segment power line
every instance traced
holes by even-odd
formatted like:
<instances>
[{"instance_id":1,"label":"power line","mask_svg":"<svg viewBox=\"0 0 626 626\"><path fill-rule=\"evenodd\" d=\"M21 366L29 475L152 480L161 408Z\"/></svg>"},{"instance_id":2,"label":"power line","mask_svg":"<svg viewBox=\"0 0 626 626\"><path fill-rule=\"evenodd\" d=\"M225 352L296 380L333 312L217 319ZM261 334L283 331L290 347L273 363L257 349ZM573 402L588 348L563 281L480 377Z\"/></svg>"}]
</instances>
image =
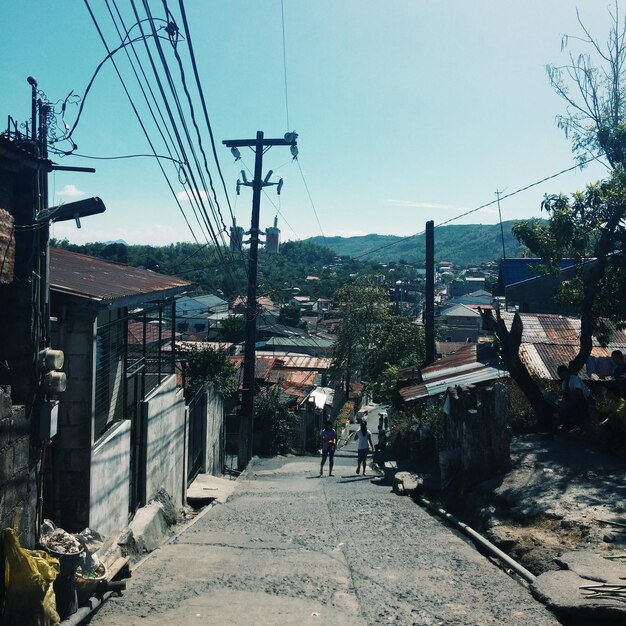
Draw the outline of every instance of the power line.
<instances>
[{"instance_id":1,"label":"power line","mask_svg":"<svg viewBox=\"0 0 626 626\"><path fill-rule=\"evenodd\" d=\"M288 133L291 129L289 119L288 89L287 73L286 54L285 20L284 15L284 0L281 0L281 10L282 32L283 63L284 77L285 104L286 116L287 127L286 129Z\"/></svg>"},{"instance_id":2,"label":"power line","mask_svg":"<svg viewBox=\"0 0 626 626\"><path fill-rule=\"evenodd\" d=\"M321 233L324 240L324 245L328 248L325 235L320 222L319 217L314 204L311 194L298 158L296 156L295 160L297 164L311 205L318 225Z\"/></svg>"},{"instance_id":3,"label":"power line","mask_svg":"<svg viewBox=\"0 0 626 626\"><path fill-rule=\"evenodd\" d=\"M146 128L121 74L115 61L111 56L111 61L138 121L153 152L156 156L157 152L148 133ZM171 192L175 199L186 223L195 241L200 245L183 209L178 200L174 189L169 180L161 162L157 159L159 166ZM110 56L111 52L98 22L92 10L88 0L83 0L107 52Z\"/></svg>"},{"instance_id":4,"label":"power line","mask_svg":"<svg viewBox=\"0 0 626 626\"><path fill-rule=\"evenodd\" d=\"M149 81L133 42L131 41L131 49L140 72L146 85L145 89L134 63L127 49L125 49L127 58L158 132L170 157L173 158L166 134L177 158L179 164L178 179L184 188L187 184L187 178L184 166L187 162L177 149L173 138L153 89ZM129 38L129 34L134 27L148 20L140 20L128 29L115 0L111 0L125 34L123 37L109 4L109 0L105 0L108 12L119 37L122 42ZM194 215L202 233L208 241L207 235L204 231L198 212L202 209L189 190L187 194ZM150 95L163 126L163 130L157 119L147 94L146 88ZM142 29L142 36L139 40L146 40ZM179 196L175 196L177 201Z\"/></svg>"},{"instance_id":5,"label":"power line","mask_svg":"<svg viewBox=\"0 0 626 626\"><path fill-rule=\"evenodd\" d=\"M602 157L600 155L591 158L578 164L562 170L554 174L548 176L540 180L527 185L499 198L501 200L509 198L557 177L563 174L583 166ZM395 241L389 243L378 247L352 258L359 259L363 257L393 246L424 234L425 230L414 234L400 238ZM497 203L499 200L494 200L467 211L447 220L435 225L435 229L441 227Z\"/></svg>"},{"instance_id":6,"label":"power line","mask_svg":"<svg viewBox=\"0 0 626 626\"><path fill-rule=\"evenodd\" d=\"M218 156L213 132L209 117L203 90L201 86L197 65L190 32L189 29L183 0L179 0L179 5L183 22L183 27L185 31L185 36L188 43L188 48L192 64L194 75L199 93L205 119L209 133L210 140L214 157L218 171L223 187L228 206L231 214L231 218L234 218L233 212L223 174L221 168Z\"/></svg>"}]
</instances>

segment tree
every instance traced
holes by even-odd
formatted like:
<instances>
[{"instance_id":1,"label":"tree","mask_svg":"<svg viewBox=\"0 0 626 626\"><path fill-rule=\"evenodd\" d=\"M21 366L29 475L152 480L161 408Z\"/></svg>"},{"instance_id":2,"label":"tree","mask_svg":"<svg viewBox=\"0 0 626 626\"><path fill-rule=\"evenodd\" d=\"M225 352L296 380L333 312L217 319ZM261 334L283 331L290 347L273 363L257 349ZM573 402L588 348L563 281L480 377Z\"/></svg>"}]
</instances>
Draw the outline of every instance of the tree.
<instances>
[{"instance_id":1,"label":"tree","mask_svg":"<svg viewBox=\"0 0 626 626\"><path fill-rule=\"evenodd\" d=\"M277 321L280 324L291 327L296 328L306 329L306 323L301 320L301 312L299 308L294 306L282 306Z\"/></svg>"},{"instance_id":2,"label":"tree","mask_svg":"<svg viewBox=\"0 0 626 626\"><path fill-rule=\"evenodd\" d=\"M601 330L602 319L608 316L624 319L624 303L621 294L617 294L614 281L623 285L626 281L620 277L624 244L624 221L626 217L626 90L623 82L626 65L626 22L620 22L617 0L610 12L612 21L608 39L605 46L592 36L577 13L583 36L575 38L589 46L590 54L569 55L569 65L547 67L551 85L567 104L567 114L556 117L558 124L572 140L573 150L581 164L586 156L605 157L612 169L608 179L592 185L568 198L562 195L547 196L541 206L550 215L546 224L533 219L514 226L514 235L532 252L546 261L544 271L557 273L557 262L564 258L577 259L576 278L562 284L557 297L581 304L581 326L579 352L569 364L570 371L577 373L587 361L592 349L592 336ZM505 362L511 374L527 397L540 420L545 419L548 409L539 389L519 359L519 348L523 328L520 317L516 314L512 327L508 331L498 314L498 334ZM563 41L564 48L570 39L566 36Z\"/></svg>"},{"instance_id":3,"label":"tree","mask_svg":"<svg viewBox=\"0 0 626 626\"><path fill-rule=\"evenodd\" d=\"M332 362L331 370L344 376L346 395L349 394L351 381L355 372L361 369L367 350L373 345L374 333L384 318L389 307L387 294L384 290L376 286L369 278L361 277L339 289L335 298L339 305L339 314L341 321L337 328L337 337L331 353Z\"/></svg>"},{"instance_id":4,"label":"tree","mask_svg":"<svg viewBox=\"0 0 626 626\"><path fill-rule=\"evenodd\" d=\"M369 381L375 397L382 402L393 403L395 390L397 385L399 368L423 362L425 353L425 347L423 331L413 323L404 314L396 315L385 314L382 319L373 337L371 345L366 355L363 370L363 377Z\"/></svg>"},{"instance_id":5,"label":"tree","mask_svg":"<svg viewBox=\"0 0 626 626\"><path fill-rule=\"evenodd\" d=\"M613 168L626 165L626 96L623 83L626 66L626 20L620 21L618 1L615 0L613 8L609 8L611 23L608 39L604 45L588 31L577 10L578 21L582 31L582 36L571 37L565 34L562 43L563 50L572 38L587 45L589 52L576 56L570 52L569 63L561 66L547 65L547 71L550 82L555 91L567 103L567 114L557 116L557 123L572 140L573 150L581 162L590 156L604 156Z\"/></svg>"},{"instance_id":6,"label":"tree","mask_svg":"<svg viewBox=\"0 0 626 626\"><path fill-rule=\"evenodd\" d=\"M255 398L255 431L260 430L266 433L263 448L263 453L269 455L286 454L291 452L295 441L297 417L289 411L288 402L282 399L279 385L274 385L263 390Z\"/></svg>"},{"instance_id":7,"label":"tree","mask_svg":"<svg viewBox=\"0 0 626 626\"><path fill-rule=\"evenodd\" d=\"M189 389L194 392L208 384L212 384L216 392L223 398L230 396L236 389L235 369L224 351L217 351L210 348L202 349L194 347L182 351L187 361L187 372L189 376Z\"/></svg>"},{"instance_id":8,"label":"tree","mask_svg":"<svg viewBox=\"0 0 626 626\"><path fill-rule=\"evenodd\" d=\"M225 342L239 343L243 341L245 337L245 320L243 316L239 315L229 315L222 320L222 337Z\"/></svg>"}]
</instances>

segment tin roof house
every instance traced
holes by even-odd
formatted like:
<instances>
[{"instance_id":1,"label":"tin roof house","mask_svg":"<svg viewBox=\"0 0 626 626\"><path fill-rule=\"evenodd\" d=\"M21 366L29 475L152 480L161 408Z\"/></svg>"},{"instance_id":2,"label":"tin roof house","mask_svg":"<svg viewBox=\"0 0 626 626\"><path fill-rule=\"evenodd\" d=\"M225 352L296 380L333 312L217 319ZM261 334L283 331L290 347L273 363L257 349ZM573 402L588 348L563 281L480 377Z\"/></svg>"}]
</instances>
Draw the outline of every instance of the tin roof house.
<instances>
[{"instance_id":1,"label":"tin roof house","mask_svg":"<svg viewBox=\"0 0 626 626\"><path fill-rule=\"evenodd\" d=\"M51 443L53 498L45 503L48 515L68 530L82 530L86 525L106 534L124 526L137 509L159 488L164 488L179 504L182 500L185 468L185 399L176 382L174 340L175 318L175 296L189 289L191 283L181 279L52 248L50 257L51 310L53 342L64 352L67 389L60 397L58 412L58 434Z\"/></svg>"}]
</instances>

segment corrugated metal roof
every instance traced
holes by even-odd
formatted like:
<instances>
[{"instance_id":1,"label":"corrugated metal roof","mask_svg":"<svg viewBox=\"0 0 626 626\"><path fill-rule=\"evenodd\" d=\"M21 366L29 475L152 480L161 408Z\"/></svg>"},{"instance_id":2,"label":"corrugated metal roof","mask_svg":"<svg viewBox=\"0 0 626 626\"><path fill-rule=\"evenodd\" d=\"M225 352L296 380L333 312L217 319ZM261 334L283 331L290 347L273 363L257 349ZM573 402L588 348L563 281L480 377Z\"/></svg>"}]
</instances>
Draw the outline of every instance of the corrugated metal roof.
<instances>
[{"instance_id":1,"label":"corrugated metal roof","mask_svg":"<svg viewBox=\"0 0 626 626\"><path fill-rule=\"evenodd\" d=\"M421 370L423 383L400 389L400 394L404 401L410 401L442 393L449 387L459 385L468 385L495 380L509 376L496 351L493 344L466 344L456 352L426 367Z\"/></svg>"},{"instance_id":2,"label":"corrugated metal roof","mask_svg":"<svg viewBox=\"0 0 626 626\"><path fill-rule=\"evenodd\" d=\"M103 260L57 248L50 248L50 282L52 290L96 301L106 301L121 300L138 296L150 296L169 297L185 291L192 283L182 279Z\"/></svg>"},{"instance_id":3,"label":"corrugated metal roof","mask_svg":"<svg viewBox=\"0 0 626 626\"><path fill-rule=\"evenodd\" d=\"M282 382L287 382L291 384L306 385L314 385L316 381L317 371L305 370L283 369L273 368L268 374L266 381L275 383Z\"/></svg>"},{"instance_id":4,"label":"corrugated metal roof","mask_svg":"<svg viewBox=\"0 0 626 626\"><path fill-rule=\"evenodd\" d=\"M522 341L520 348L520 357L532 375L542 379L557 379L556 369L561 364L566 364L574 358L579 351L580 319L556 315L520 313L523 326ZM601 345L597 338L593 337L593 346L591 356L597 358L605 358L610 357L611 352L616 349L626 352L626 332L613 328L610 333L608 344ZM514 317L514 313L502 311L501 316L509 329ZM585 366L579 374L584 379L590 378Z\"/></svg>"},{"instance_id":5,"label":"corrugated metal roof","mask_svg":"<svg viewBox=\"0 0 626 626\"><path fill-rule=\"evenodd\" d=\"M281 356L277 358L276 368L287 369L312 370L319 371L329 369L331 361L329 358L308 356L308 355L292 355L287 356Z\"/></svg>"},{"instance_id":6,"label":"corrugated metal roof","mask_svg":"<svg viewBox=\"0 0 626 626\"><path fill-rule=\"evenodd\" d=\"M400 394L405 402L443 393L449 387L453 387L457 385L472 385L509 376L493 345L494 344L466 344L455 353L445 357L422 369L422 384L414 385L400 389Z\"/></svg>"}]
</instances>

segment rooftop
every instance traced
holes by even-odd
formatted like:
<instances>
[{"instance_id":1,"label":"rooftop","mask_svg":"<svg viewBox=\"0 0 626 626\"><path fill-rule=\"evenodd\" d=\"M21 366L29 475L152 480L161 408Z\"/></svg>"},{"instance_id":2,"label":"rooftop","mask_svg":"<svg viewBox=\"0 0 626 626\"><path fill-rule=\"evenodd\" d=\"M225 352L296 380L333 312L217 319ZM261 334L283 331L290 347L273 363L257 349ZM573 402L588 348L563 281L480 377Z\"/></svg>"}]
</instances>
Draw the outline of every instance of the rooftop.
<instances>
[{"instance_id":1,"label":"rooftop","mask_svg":"<svg viewBox=\"0 0 626 626\"><path fill-rule=\"evenodd\" d=\"M191 286L191 282L178 278L107 261L57 248L50 248L50 286L53 291L99 302L126 300L136 300L139 296L143 301L147 297L160 298L170 297L183 292Z\"/></svg>"}]
</instances>

